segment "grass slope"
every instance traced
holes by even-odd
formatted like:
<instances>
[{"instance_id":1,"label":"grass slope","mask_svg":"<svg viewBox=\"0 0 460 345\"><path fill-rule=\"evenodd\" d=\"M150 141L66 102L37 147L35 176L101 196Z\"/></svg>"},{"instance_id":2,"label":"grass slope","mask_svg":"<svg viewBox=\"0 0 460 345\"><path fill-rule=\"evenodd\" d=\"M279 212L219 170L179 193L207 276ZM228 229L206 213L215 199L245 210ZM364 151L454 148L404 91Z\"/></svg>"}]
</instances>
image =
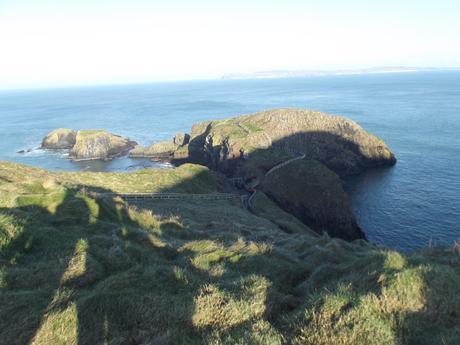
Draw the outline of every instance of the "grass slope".
<instances>
[{"instance_id":1,"label":"grass slope","mask_svg":"<svg viewBox=\"0 0 460 345\"><path fill-rule=\"evenodd\" d=\"M216 192L216 179L207 169L190 165L171 171L143 171L131 174L55 173L8 163L0 163L0 344L338 344L457 344L460 337L460 260L458 254L446 249L435 249L407 256L360 241L352 243L312 235L261 196L254 204L260 215L274 213L277 222L248 213L238 201L154 201L132 204L119 200L95 200L80 192L81 188L114 191L157 191Z\"/></svg>"}]
</instances>

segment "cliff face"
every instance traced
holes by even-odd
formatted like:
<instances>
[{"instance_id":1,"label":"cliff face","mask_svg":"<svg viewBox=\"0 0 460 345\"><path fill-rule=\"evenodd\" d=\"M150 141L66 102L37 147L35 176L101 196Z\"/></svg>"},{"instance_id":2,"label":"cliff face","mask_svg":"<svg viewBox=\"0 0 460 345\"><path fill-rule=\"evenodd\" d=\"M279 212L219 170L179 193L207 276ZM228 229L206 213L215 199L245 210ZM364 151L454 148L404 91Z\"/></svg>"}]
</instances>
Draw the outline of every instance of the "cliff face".
<instances>
[{"instance_id":1,"label":"cliff face","mask_svg":"<svg viewBox=\"0 0 460 345\"><path fill-rule=\"evenodd\" d=\"M75 144L70 152L70 158L74 160L94 160L98 159L107 160L127 154L132 149L136 146L136 142L130 140L110 133L105 131L78 131Z\"/></svg>"}]
</instances>

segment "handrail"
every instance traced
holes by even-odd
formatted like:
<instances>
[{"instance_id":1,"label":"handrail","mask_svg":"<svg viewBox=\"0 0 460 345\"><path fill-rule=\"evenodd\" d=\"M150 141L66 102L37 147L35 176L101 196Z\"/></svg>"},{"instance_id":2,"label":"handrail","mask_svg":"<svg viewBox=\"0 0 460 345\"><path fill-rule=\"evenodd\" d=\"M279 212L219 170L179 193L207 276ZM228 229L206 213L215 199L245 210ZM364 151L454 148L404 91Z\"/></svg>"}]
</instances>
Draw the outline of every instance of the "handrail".
<instances>
[{"instance_id":1,"label":"handrail","mask_svg":"<svg viewBox=\"0 0 460 345\"><path fill-rule=\"evenodd\" d=\"M90 192L88 194L97 198L118 197L125 199L199 199L212 200L227 199L240 198L240 194L220 193L194 194L190 193L165 193L161 192L151 193L109 193L111 192L104 193Z\"/></svg>"}]
</instances>

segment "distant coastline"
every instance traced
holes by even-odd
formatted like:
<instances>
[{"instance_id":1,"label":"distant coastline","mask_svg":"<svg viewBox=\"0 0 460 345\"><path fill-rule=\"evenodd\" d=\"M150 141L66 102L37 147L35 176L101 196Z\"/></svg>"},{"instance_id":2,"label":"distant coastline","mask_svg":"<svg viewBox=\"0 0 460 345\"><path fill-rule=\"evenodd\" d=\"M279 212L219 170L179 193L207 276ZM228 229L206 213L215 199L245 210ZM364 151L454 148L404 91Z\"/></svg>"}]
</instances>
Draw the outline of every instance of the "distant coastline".
<instances>
[{"instance_id":1,"label":"distant coastline","mask_svg":"<svg viewBox=\"0 0 460 345\"><path fill-rule=\"evenodd\" d=\"M285 70L263 71L247 73L239 73L225 74L220 78L225 80L234 79L259 79L282 78L292 78L307 77L322 76L345 75L377 74L394 73L424 72L435 71L440 71L459 70L460 68L446 68L424 67L407 67L400 66L396 67L378 67L355 69L318 70L292 70L294 71Z\"/></svg>"}]
</instances>

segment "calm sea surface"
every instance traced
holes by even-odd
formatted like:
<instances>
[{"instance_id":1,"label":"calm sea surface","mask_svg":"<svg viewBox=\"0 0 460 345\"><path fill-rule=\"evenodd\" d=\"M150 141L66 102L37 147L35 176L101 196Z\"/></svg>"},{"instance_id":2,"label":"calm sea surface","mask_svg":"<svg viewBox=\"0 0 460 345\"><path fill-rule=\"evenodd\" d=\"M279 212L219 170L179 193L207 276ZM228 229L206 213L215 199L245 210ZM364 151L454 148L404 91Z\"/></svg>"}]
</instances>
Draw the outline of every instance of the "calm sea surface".
<instances>
[{"instance_id":1,"label":"calm sea surface","mask_svg":"<svg viewBox=\"0 0 460 345\"><path fill-rule=\"evenodd\" d=\"M36 150L43 136L52 129L59 127L78 129L106 129L114 133L127 136L143 144L171 138L176 131L189 131L192 124L203 120L216 119L278 107L292 107L309 108L349 117L384 140L396 154L398 161L396 167L374 170L348 181L346 187L359 222L372 242L406 251L427 246L430 241L437 244L450 244L460 237L460 72L423 72L392 74L319 77L296 79L233 80L182 82L139 85L113 86L0 92L0 159L13 161L55 170L127 171L143 166L166 167L144 160L118 159L110 162L76 163L70 162L64 153L52 153ZM33 148L30 153L20 154L16 151Z\"/></svg>"}]
</instances>

